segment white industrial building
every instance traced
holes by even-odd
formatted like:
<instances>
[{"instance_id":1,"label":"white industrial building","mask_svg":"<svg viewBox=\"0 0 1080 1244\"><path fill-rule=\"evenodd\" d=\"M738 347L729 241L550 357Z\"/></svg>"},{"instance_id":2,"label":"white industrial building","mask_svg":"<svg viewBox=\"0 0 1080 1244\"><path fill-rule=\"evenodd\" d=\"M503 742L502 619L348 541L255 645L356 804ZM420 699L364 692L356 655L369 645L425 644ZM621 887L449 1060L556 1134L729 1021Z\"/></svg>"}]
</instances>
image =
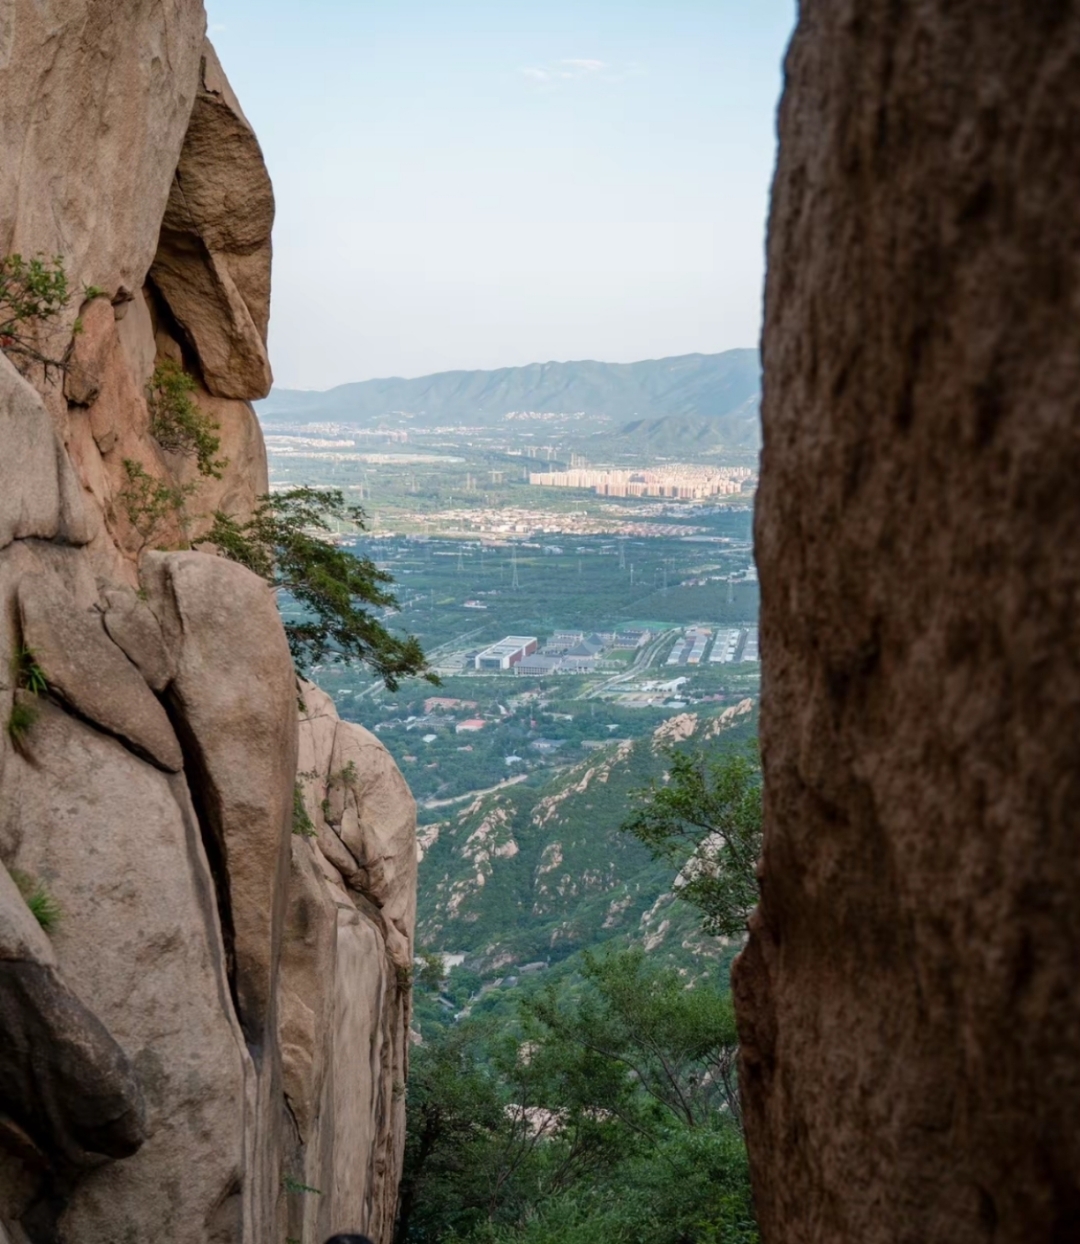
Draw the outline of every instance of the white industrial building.
<instances>
[{"instance_id":1,"label":"white industrial building","mask_svg":"<svg viewBox=\"0 0 1080 1244\"><path fill-rule=\"evenodd\" d=\"M537 651L539 640L535 637L507 636L502 640L477 654L474 660L475 669L479 671L501 671L510 669Z\"/></svg>"}]
</instances>

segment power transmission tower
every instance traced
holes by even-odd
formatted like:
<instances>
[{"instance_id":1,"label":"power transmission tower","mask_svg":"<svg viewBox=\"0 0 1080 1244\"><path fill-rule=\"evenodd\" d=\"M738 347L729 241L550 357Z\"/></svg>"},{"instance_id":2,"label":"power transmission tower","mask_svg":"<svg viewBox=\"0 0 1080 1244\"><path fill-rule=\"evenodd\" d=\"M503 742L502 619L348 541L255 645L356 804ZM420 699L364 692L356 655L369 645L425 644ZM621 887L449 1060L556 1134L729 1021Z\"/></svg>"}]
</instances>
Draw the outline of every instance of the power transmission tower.
<instances>
[{"instance_id":1,"label":"power transmission tower","mask_svg":"<svg viewBox=\"0 0 1080 1244\"><path fill-rule=\"evenodd\" d=\"M625 549L625 540L619 540L619 570L626 570Z\"/></svg>"},{"instance_id":2,"label":"power transmission tower","mask_svg":"<svg viewBox=\"0 0 1080 1244\"><path fill-rule=\"evenodd\" d=\"M463 565L463 553L461 548L459 546L457 561L457 567L458 573L462 573L464 568Z\"/></svg>"},{"instance_id":3,"label":"power transmission tower","mask_svg":"<svg viewBox=\"0 0 1080 1244\"><path fill-rule=\"evenodd\" d=\"M731 605L734 601L734 583L733 579L729 574L727 585L727 603Z\"/></svg>"},{"instance_id":4,"label":"power transmission tower","mask_svg":"<svg viewBox=\"0 0 1080 1244\"><path fill-rule=\"evenodd\" d=\"M511 584L512 590L519 590L520 586L518 574L518 570L516 552L516 546L512 552L512 582Z\"/></svg>"}]
</instances>

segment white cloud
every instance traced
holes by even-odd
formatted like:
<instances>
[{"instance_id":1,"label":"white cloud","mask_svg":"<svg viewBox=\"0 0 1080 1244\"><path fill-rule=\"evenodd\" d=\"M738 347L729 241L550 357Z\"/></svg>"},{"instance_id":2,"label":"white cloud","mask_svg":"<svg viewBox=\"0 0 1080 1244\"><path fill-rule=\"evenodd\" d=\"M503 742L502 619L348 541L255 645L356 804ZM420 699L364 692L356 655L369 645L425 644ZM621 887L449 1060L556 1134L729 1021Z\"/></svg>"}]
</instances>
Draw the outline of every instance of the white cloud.
<instances>
[{"instance_id":1,"label":"white cloud","mask_svg":"<svg viewBox=\"0 0 1080 1244\"><path fill-rule=\"evenodd\" d=\"M563 58L543 66L521 67L520 72L527 80L540 87L552 87L561 82L588 79L592 79L613 82L621 81L625 75L608 72L611 68L607 62L593 58Z\"/></svg>"}]
</instances>

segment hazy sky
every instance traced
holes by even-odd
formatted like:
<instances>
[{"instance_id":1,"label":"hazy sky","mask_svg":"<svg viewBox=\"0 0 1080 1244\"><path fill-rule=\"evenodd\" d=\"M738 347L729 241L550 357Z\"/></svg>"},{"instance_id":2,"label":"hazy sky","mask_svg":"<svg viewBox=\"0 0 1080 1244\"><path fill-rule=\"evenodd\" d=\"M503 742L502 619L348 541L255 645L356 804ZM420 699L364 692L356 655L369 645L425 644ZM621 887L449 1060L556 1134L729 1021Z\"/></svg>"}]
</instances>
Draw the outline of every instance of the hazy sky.
<instances>
[{"instance_id":1,"label":"hazy sky","mask_svg":"<svg viewBox=\"0 0 1080 1244\"><path fill-rule=\"evenodd\" d=\"M212 40L264 148L277 195L271 348L278 385L321 389L353 379L586 358L622 361L756 344L759 328L766 202L775 150L774 121L784 49L795 17L792 0L305 0L207 0Z\"/></svg>"}]
</instances>

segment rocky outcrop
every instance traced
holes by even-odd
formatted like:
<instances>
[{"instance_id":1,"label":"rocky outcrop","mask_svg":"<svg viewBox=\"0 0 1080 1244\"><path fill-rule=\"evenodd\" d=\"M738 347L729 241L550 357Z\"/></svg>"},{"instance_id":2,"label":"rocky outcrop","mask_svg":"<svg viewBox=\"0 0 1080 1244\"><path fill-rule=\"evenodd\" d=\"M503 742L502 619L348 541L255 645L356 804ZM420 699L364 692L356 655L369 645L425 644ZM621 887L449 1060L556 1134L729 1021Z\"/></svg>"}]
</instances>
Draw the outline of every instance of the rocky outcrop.
<instances>
[{"instance_id":1,"label":"rocky outcrop","mask_svg":"<svg viewBox=\"0 0 1080 1244\"><path fill-rule=\"evenodd\" d=\"M807 1L789 54L771 224L764 357L764 450L756 529L762 596L762 743L766 797L761 906L734 976L743 1046L742 1084L757 1203L765 1244L1025 1244L1076 1239L1080 1193L1080 999L1075 980L1080 931L1076 746L1080 733L1077 602L1080 597L1080 355L1076 350L1080 252L1077 230L1080 16L1075 6Z\"/></svg>"},{"instance_id":2,"label":"rocky outcrop","mask_svg":"<svg viewBox=\"0 0 1080 1244\"><path fill-rule=\"evenodd\" d=\"M307 683L302 690L299 769L307 821L292 843L291 878L281 969L280 1041L284 1059L284 1086L290 1112L292 1165L301 1183L323 1189L325 1195L296 1202L290 1208L290 1236L319 1240L360 1221L377 1240L391 1238L404 1142L404 1098L411 1005L412 931L415 919L417 861L414 801L385 747L365 729L339 720L328 696Z\"/></svg>"},{"instance_id":3,"label":"rocky outcrop","mask_svg":"<svg viewBox=\"0 0 1080 1244\"><path fill-rule=\"evenodd\" d=\"M203 59L201 81L167 205L151 275L171 314L197 352L206 387L213 396L239 399L266 396L272 380L265 342L270 308L270 233L274 212L273 194L260 149L212 49L208 45Z\"/></svg>"},{"instance_id":4,"label":"rocky outcrop","mask_svg":"<svg viewBox=\"0 0 1080 1244\"><path fill-rule=\"evenodd\" d=\"M0 355L0 1236L24 1244L101 1244L158 1239L177 1244L318 1244L333 1230L367 1231L381 1243L390 1233L401 1157L415 890L415 807L392 761L370 734L337 721L329 699L297 682L271 589L247 570L193 547L215 508L243 517L267 488L265 448L249 400L266 392L272 195L257 143L203 34L205 17L197 1L14 0L0 7L0 254L61 256L72 288L87 292L38 335L45 353L67 359L59 375ZM162 362L178 364L194 381L194 402L219 425L222 478L199 474L194 459L162 448L152 436L147 384ZM298 811L299 780L313 829Z\"/></svg>"}]
</instances>

